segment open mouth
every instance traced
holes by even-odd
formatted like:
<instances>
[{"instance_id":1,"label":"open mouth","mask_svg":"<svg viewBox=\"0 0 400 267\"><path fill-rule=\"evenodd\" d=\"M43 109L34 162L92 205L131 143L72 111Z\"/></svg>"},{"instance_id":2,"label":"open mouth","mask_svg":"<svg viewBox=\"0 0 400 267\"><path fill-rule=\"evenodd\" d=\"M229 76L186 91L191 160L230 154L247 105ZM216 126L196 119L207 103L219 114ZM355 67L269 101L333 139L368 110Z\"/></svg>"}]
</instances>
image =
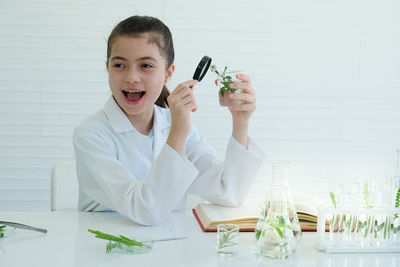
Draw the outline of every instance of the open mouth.
<instances>
[{"instance_id":1,"label":"open mouth","mask_svg":"<svg viewBox=\"0 0 400 267\"><path fill-rule=\"evenodd\" d=\"M126 99L132 102L136 102L138 101L144 96L145 92L146 91L136 90L132 90L134 91L128 90L122 90L123 93Z\"/></svg>"}]
</instances>

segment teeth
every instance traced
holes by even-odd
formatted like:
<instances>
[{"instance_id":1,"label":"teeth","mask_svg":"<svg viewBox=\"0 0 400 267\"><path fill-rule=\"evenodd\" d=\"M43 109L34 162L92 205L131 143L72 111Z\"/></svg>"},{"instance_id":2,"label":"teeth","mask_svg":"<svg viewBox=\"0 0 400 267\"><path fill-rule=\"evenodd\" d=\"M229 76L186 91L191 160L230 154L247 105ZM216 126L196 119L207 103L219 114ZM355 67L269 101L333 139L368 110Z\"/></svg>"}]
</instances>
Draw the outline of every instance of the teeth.
<instances>
[{"instance_id":1,"label":"teeth","mask_svg":"<svg viewBox=\"0 0 400 267\"><path fill-rule=\"evenodd\" d=\"M140 90L123 90L124 92L131 93L140 93L144 91Z\"/></svg>"}]
</instances>

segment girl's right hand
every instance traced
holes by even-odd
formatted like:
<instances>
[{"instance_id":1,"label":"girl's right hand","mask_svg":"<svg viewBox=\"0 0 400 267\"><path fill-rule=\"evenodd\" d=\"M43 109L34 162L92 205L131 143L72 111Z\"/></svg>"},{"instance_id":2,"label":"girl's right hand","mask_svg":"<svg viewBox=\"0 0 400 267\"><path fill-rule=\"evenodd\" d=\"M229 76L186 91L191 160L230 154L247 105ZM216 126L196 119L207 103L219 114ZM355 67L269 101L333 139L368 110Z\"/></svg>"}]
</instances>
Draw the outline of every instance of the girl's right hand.
<instances>
[{"instance_id":1,"label":"girl's right hand","mask_svg":"<svg viewBox=\"0 0 400 267\"><path fill-rule=\"evenodd\" d=\"M198 82L197 80L190 80L183 83L179 84L173 92L169 95L167 99L171 115L171 127L167 143L179 153L183 156L184 154L186 139L189 134L191 127L190 113L196 111L198 107L194 97L193 91L194 87Z\"/></svg>"}]
</instances>

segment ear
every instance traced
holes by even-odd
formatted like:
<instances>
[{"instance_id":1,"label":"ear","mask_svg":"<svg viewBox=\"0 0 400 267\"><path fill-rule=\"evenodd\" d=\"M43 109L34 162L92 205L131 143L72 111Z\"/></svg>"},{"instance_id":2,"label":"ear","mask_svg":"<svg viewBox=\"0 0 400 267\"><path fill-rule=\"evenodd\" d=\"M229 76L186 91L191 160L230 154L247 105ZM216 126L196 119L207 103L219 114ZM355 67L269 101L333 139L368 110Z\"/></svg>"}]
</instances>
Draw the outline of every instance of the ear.
<instances>
[{"instance_id":1,"label":"ear","mask_svg":"<svg viewBox=\"0 0 400 267\"><path fill-rule=\"evenodd\" d=\"M107 71L108 69L108 61L105 62L106 66Z\"/></svg>"},{"instance_id":2,"label":"ear","mask_svg":"<svg viewBox=\"0 0 400 267\"><path fill-rule=\"evenodd\" d=\"M165 83L167 83L171 78L175 70L175 66L176 65L172 64L168 67L165 78Z\"/></svg>"}]
</instances>

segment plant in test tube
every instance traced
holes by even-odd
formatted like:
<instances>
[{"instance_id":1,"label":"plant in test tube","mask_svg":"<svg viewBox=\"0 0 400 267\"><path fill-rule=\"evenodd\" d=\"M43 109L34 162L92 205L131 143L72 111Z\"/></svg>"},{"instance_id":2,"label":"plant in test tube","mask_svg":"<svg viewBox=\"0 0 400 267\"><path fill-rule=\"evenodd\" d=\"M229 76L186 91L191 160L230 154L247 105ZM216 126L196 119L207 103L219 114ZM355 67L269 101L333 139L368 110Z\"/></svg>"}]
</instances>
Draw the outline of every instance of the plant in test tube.
<instances>
[{"instance_id":1,"label":"plant in test tube","mask_svg":"<svg viewBox=\"0 0 400 267\"><path fill-rule=\"evenodd\" d=\"M374 215L367 214L366 216L366 220L362 222L360 221L360 229L364 234L363 233L364 240L370 234L374 233L375 229L375 224ZM372 209L373 207L373 202L371 199L371 193L369 189L369 186L368 182L365 182L364 187L363 196L364 204L365 204L364 208L368 209Z\"/></svg>"}]
</instances>

